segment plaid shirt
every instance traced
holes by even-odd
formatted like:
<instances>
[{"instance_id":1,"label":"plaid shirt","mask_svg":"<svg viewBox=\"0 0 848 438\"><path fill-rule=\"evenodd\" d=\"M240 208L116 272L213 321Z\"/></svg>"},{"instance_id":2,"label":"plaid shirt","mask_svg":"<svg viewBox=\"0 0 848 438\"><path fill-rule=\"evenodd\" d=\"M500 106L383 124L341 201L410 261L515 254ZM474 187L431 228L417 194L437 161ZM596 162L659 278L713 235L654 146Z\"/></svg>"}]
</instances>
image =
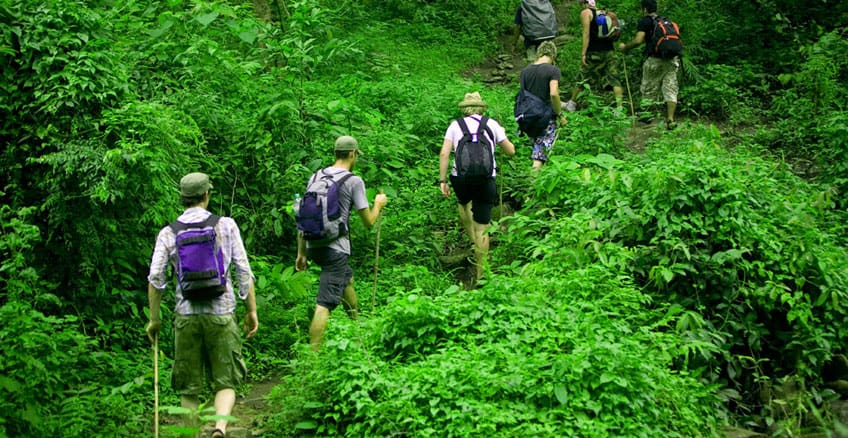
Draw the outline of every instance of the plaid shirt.
<instances>
[{"instance_id":1,"label":"plaid shirt","mask_svg":"<svg viewBox=\"0 0 848 438\"><path fill-rule=\"evenodd\" d=\"M227 291L219 297L209 301L193 302L183 298L179 284L175 280L176 286L175 298L176 302L175 312L180 315L207 314L215 314L220 315L234 313L236 305L233 284L231 277L230 266L235 266L238 283L239 298L246 299L251 283L254 279L239 230L234 220L228 217L221 217L215 229L217 234L218 243L222 250L227 273ZM167 269L169 262L172 267L176 267L176 255L175 236L169 225L160 230L152 257L148 280L153 287L159 290L164 290L167 286ZM177 220L184 223L198 223L207 219L212 214L201 207L194 207L186 210Z\"/></svg>"}]
</instances>

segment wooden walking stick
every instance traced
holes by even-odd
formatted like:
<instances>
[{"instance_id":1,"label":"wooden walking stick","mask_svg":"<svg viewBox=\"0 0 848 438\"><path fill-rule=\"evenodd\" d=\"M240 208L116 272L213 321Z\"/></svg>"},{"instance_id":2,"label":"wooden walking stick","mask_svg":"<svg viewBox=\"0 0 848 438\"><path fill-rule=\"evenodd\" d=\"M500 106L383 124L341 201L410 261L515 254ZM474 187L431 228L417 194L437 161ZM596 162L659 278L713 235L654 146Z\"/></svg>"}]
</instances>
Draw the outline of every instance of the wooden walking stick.
<instances>
[{"instance_id":1,"label":"wooden walking stick","mask_svg":"<svg viewBox=\"0 0 848 438\"><path fill-rule=\"evenodd\" d=\"M378 216L376 224L375 252L374 273L374 282L371 300L371 313L373 314L375 307L377 286L378 274L379 249L380 247L380 233L382 217L382 210ZM379 191L382 193L382 190Z\"/></svg>"},{"instance_id":2,"label":"wooden walking stick","mask_svg":"<svg viewBox=\"0 0 848 438\"><path fill-rule=\"evenodd\" d=\"M623 54L621 55L624 72L625 80L631 111L631 117L635 117L635 108L633 103L631 91L629 83L629 79L627 71L626 61L625 60L627 55ZM632 125L635 125L635 119L632 121Z\"/></svg>"},{"instance_id":3,"label":"wooden walking stick","mask_svg":"<svg viewBox=\"0 0 848 438\"><path fill-rule=\"evenodd\" d=\"M153 346L154 374L154 438L159 438L159 413L158 409L159 403L159 390L158 353L158 333L154 335Z\"/></svg>"}]
</instances>

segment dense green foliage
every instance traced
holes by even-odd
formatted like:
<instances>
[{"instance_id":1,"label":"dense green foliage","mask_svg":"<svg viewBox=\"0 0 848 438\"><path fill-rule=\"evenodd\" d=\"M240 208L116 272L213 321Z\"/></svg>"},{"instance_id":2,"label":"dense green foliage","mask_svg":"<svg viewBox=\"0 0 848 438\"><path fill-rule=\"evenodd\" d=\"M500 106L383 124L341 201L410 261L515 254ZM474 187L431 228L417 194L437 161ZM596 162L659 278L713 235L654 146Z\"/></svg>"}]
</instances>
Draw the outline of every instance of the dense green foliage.
<instances>
[{"instance_id":1,"label":"dense green foliage","mask_svg":"<svg viewBox=\"0 0 848 438\"><path fill-rule=\"evenodd\" d=\"M716 432L717 397L686 372L674 372L669 368L676 357L697 346L674 332L664 332L674 315L645 307L651 300L599 263L580 268L543 262L524 265L524 276L494 280L480 290L464 292L452 286L433 297L412 293L396 297L381 310L379 317L363 323L333 321L332 340L326 343L319 356L304 354L297 364L297 378L271 396L285 415L305 415L286 411L302 406L308 418L296 424L299 429L310 429L322 436L622 436L708 436ZM285 430L285 424L271 424L274 429Z\"/></svg>"},{"instance_id":2,"label":"dense green foliage","mask_svg":"<svg viewBox=\"0 0 848 438\"><path fill-rule=\"evenodd\" d=\"M589 99L589 108L569 118L550 163L536 179L529 176L526 145L519 139L517 158L499 157L502 198L518 212L501 218L493 228L492 277L481 289L463 292L439 256L467 249L452 200L443 200L434 186L441 138L464 92L479 91L510 134L514 84L485 86L483 77L463 72L498 52L511 29L515 0L272 1L272 21L255 18L257 2L9 0L0 5L0 143L0 321L0 346L5 351L0 380L0 436L137 436L152 427L151 355L144 334L147 266L157 230L179 214L175 182L187 171L202 170L213 176L212 211L232 216L241 227L256 275L261 329L246 346L251 378L290 373L269 398L276 411L263 426L270 435L564 436L713 436L725 422L793 436L805 428L845 432L827 412L827 402L839 396L825 386L821 371L834 355L846 353L846 236L843 198L848 147L848 50L846 2L672 3L660 10L681 24L686 50L679 110L688 126L675 132L628 139L629 120L614 118L602 94ZM313 307L316 271L293 273L294 227L286 205L311 172L330 161L329 146L340 133L356 135L366 152L357 169L372 194L383 188L391 201L381 222L380 277L373 278L375 234L353 219L353 263L364 316L356 323L334 314L324 348L317 354L302 347ZM560 52L564 94L576 76L579 39L564 39ZM627 24L624 39L632 37L639 14L638 0L612 5ZM172 331L164 324L159 381L169 382ZM636 49L623 58L637 101L641 58ZM564 31L577 36L577 8L571 5ZM177 405L177 396L164 383L161 405ZM775 388L794 381L800 389L789 396Z\"/></svg>"}]
</instances>

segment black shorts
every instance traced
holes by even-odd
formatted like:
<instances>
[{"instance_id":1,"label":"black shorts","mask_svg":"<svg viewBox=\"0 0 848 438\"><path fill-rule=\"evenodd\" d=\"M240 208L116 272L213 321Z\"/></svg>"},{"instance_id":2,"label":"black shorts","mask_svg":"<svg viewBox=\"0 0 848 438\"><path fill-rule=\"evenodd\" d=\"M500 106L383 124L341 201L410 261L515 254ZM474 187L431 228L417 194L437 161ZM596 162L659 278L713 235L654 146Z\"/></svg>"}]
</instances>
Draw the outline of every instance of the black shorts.
<instances>
[{"instance_id":1,"label":"black shorts","mask_svg":"<svg viewBox=\"0 0 848 438\"><path fill-rule=\"evenodd\" d=\"M458 203L465 206L468 202L472 202L472 214L474 222L481 224L489 224L491 220L491 213L497 194L496 182L494 178L489 179L485 182L480 184L461 184L457 183L454 176L451 176L451 185L457 197Z\"/></svg>"},{"instance_id":2,"label":"black shorts","mask_svg":"<svg viewBox=\"0 0 848 438\"><path fill-rule=\"evenodd\" d=\"M316 303L330 310L335 309L340 303L345 288L350 282L354 273L348 262L348 255L327 247L320 247L318 248L309 248L307 254L309 259L316 263L321 267L321 271L319 279L319 288Z\"/></svg>"}]
</instances>

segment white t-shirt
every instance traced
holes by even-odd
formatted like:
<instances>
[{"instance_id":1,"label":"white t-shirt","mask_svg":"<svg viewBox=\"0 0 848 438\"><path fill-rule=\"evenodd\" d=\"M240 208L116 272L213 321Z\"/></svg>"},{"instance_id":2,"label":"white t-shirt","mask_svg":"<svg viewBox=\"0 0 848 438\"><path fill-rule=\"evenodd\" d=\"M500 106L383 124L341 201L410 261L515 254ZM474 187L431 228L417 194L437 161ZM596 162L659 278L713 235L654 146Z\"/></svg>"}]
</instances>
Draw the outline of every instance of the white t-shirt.
<instances>
[{"instance_id":1,"label":"white t-shirt","mask_svg":"<svg viewBox=\"0 0 848 438\"><path fill-rule=\"evenodd\" d=\"M496 120L489 118L487 125L492 134L495 138L489 138L489 133L484 130L483 133L490 141L492 145L492 154L494 158L496 144L507 139L505 129ZM451 141L453 145L453 152L455 152L458 142L462 139L463 134L458 122L454 120L447 129L445 135L445 139ZM480 114L463 117L469 131L473 134L477 132L482 117ZM455 160L452 160L452 165L451 175L456 177L457 173ZM496 162L492 177L496 176Z\"/></svg>"}]
</instances>

